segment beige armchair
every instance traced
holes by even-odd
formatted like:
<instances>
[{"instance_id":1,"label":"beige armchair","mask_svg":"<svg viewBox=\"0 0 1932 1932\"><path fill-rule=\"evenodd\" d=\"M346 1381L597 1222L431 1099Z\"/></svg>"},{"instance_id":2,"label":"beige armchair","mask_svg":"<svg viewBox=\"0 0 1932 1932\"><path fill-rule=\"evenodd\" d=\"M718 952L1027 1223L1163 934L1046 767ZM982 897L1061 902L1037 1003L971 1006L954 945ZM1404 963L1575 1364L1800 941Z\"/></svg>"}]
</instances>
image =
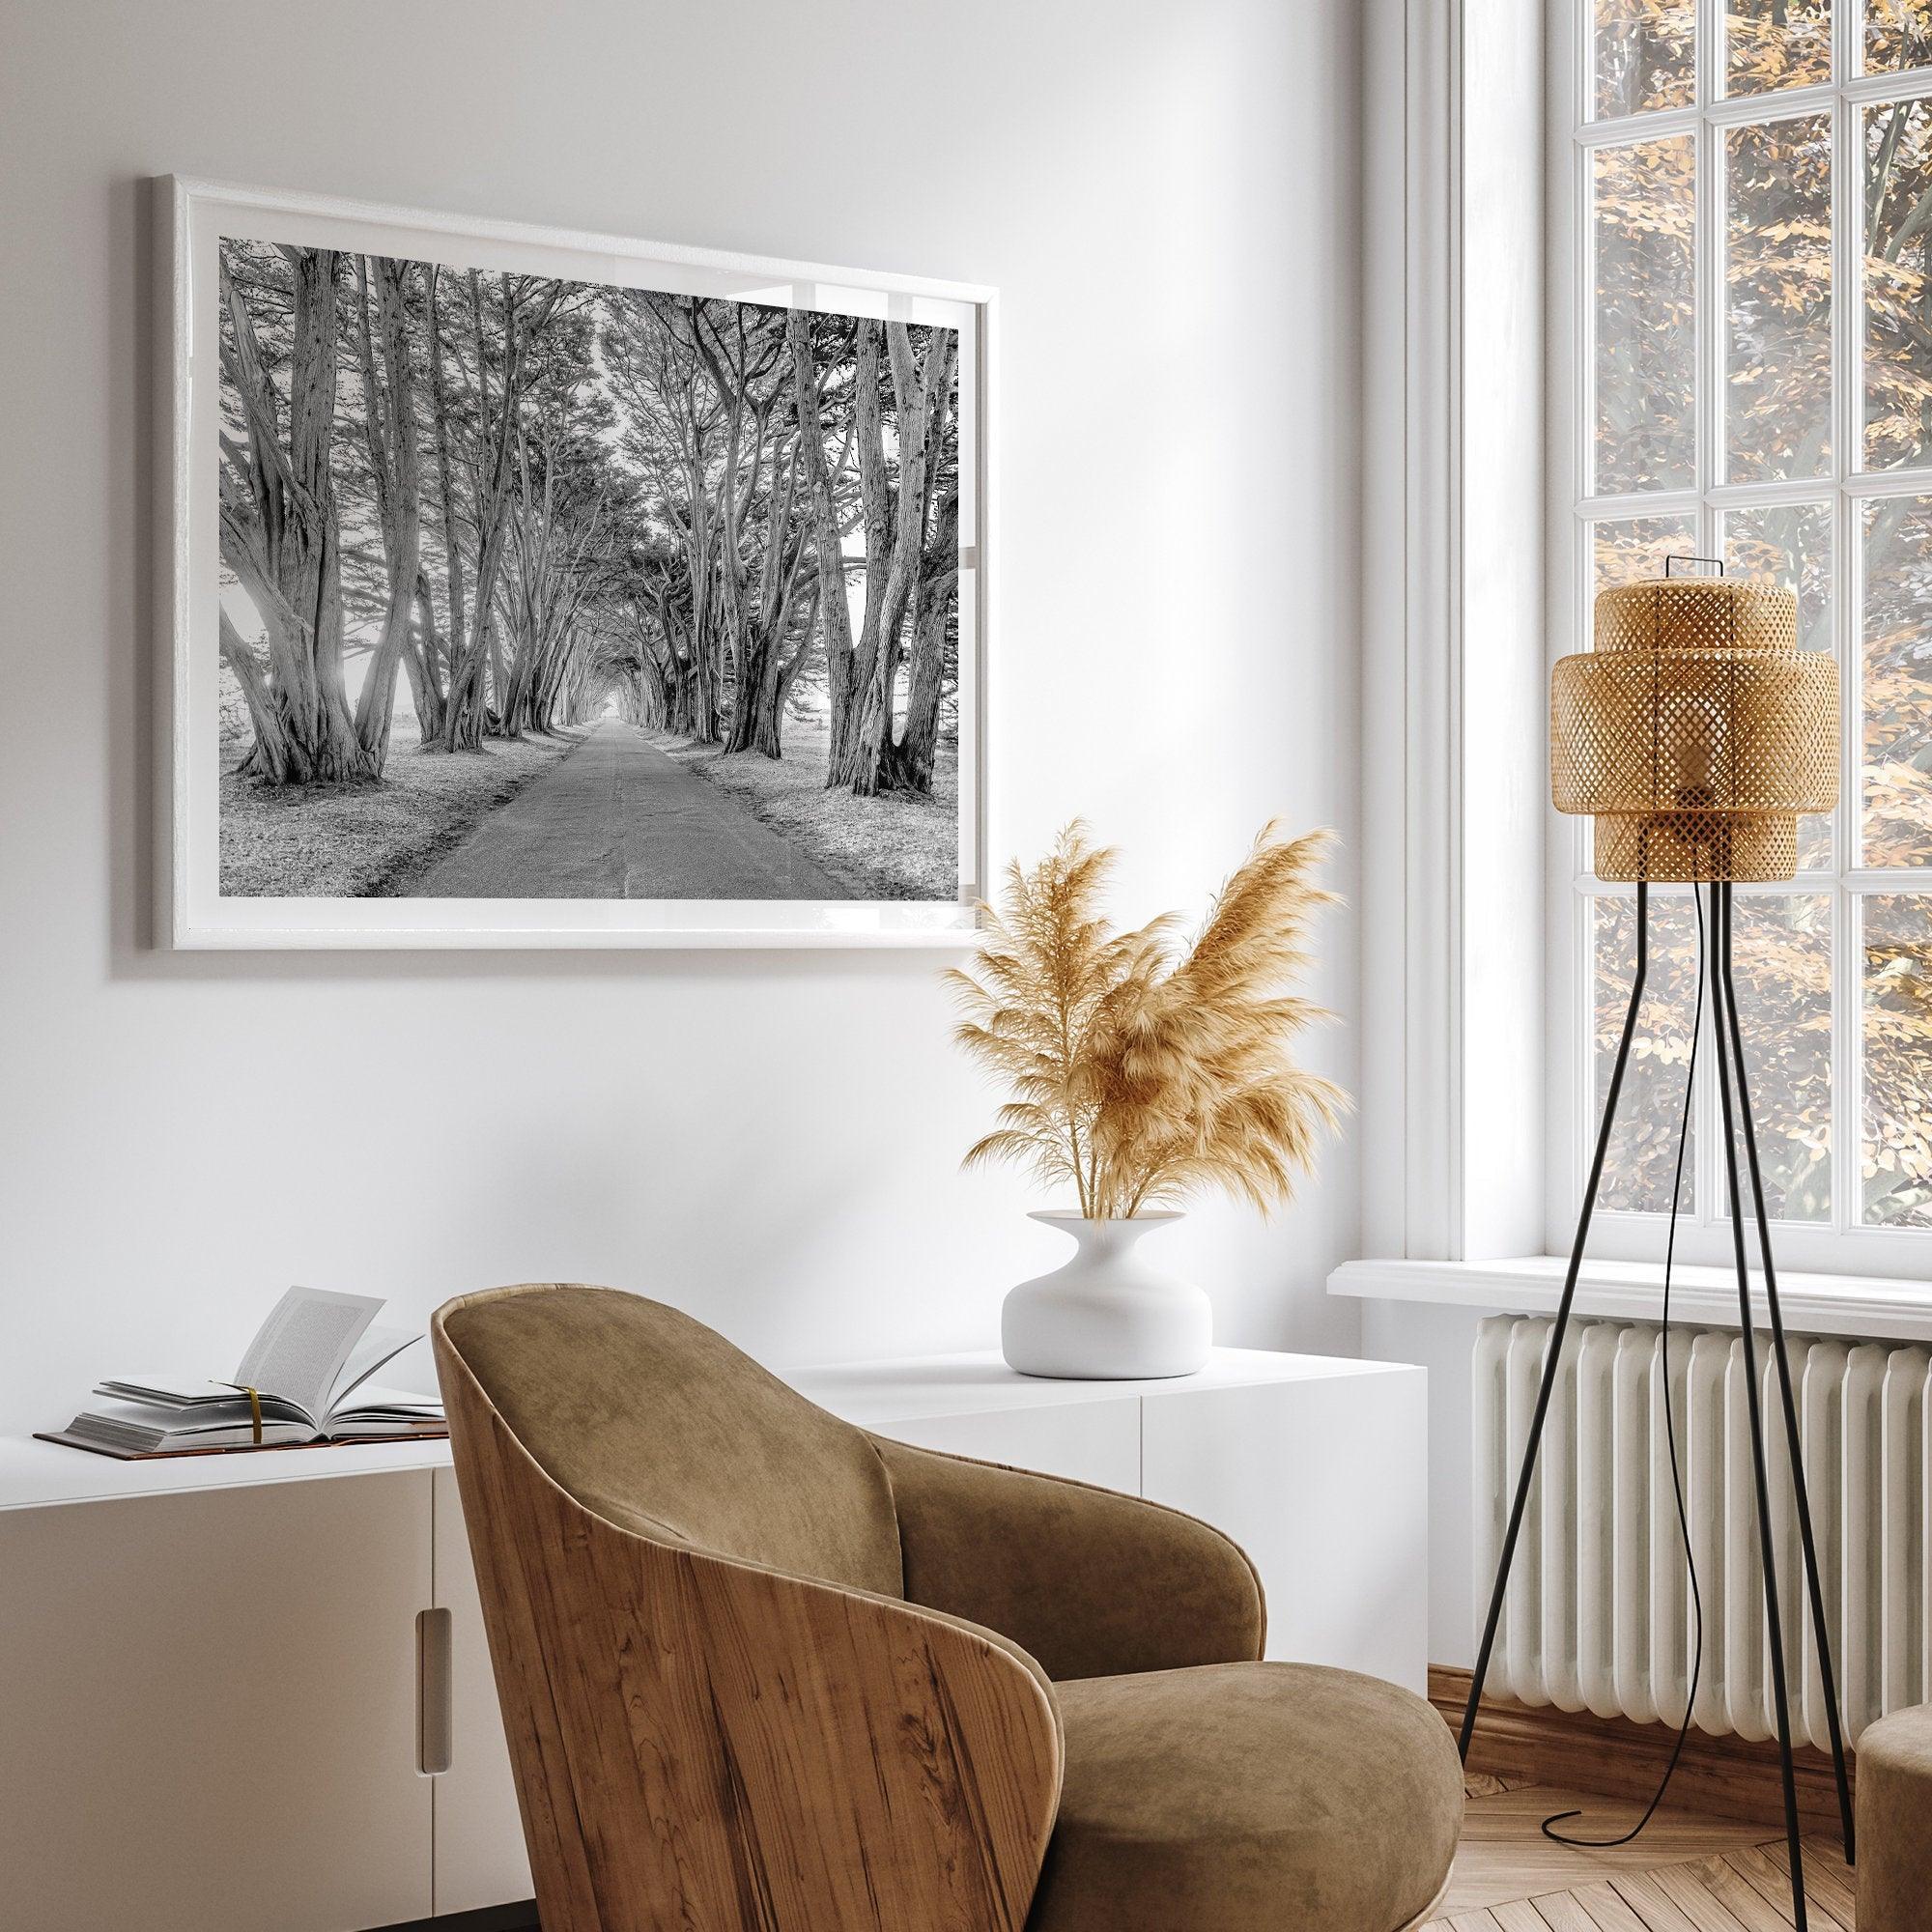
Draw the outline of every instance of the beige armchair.
<instances>
[{"instance_id":1,"label":"beige armchair","mask_svg":"<svg viewBox=\"0 0 1932 1932\"><path fill-rule=\"evenodd\" d=\"M1136 1498L893 1444L824 1413L690 1317L625 1293L561 1283L507 1289L453 1300L434 1318L434 1343L545 1932L1393 1932L1421 1918L1446 1881L1462 1812L1461 1770L1446 1726L1422 1700L1386 1684L1334 1670L1262 1662L1263 1595L1243 1552L1205 1523Z\"/></svg>"}]
</instances>

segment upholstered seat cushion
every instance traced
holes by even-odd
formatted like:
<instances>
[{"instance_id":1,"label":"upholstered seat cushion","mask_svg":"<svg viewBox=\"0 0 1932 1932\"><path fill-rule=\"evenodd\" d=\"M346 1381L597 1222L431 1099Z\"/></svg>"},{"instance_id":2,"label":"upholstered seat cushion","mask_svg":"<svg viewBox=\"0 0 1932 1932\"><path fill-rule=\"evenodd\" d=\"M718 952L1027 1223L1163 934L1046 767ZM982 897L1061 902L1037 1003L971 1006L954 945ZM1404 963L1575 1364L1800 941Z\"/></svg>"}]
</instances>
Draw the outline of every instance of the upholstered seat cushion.
<instances>
[{"instance_id":1,"label":"upholstered seat cushion","mask_svg":"<svg viewBox=\"0 0 1932 1932\"><path fill-rule=\"evenodd\" d=\"M1294 1664L1236 1663L1067 1682L1055 1687L1065 1724L1065 1769L1062 1804L1027 1932L1398 1932L1436 1898L1453 1859L1463 1807L1461 1766L1447 1727L1429 1704L1396 1687L1352 1673Z\"/></svg>"},{"instance_id":2,"label":"upholstered seat cushion","mask_svg":"<svg viewBox=\"0 0 1932 1932\"><path fill-rule=\"evenodd\" d=\"M1859 1738L1857 1751L1858 1893L1857 1919L1861 1932L1920 1932L1932 1908L1932 1704L1900 1710L1867 1727Z\"/></svg>"}]
</instances>

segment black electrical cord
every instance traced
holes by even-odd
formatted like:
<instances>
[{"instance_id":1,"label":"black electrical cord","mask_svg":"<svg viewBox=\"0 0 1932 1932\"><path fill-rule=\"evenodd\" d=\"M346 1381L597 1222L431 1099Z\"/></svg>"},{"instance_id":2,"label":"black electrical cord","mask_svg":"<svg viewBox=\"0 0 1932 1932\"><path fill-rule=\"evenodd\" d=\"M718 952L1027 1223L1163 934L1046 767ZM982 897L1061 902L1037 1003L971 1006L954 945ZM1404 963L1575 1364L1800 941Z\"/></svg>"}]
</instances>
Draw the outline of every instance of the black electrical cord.
<instances>
[{"instance_id":1,"label":"black electrical cord","mask_svg":"<svg viewBox=\"0 0 1932 1932\"><path fill-rule=\"evenodd\" d=\"M1704 1618L1680 1466L1670 1375L1670 1313L1674 1252L1703 1012L1706 933L1702 898L1695 884L1691 891L1697 923L1697 983L1669 1215L1662 1294L1662 1357L1664 1413L1674 1497L1695 1617L1695 1633L1690 1678L1678 1737L1656 1792L1637 1823L1619 1836L1603 1839L1581 1838L1552 1829L1565 1820L1581 1816L1579 1808L1552 1814L1542 1822L1541 1832L1554 1842L1578 1849L1611 1849L1631 1842L1646 1828L1663 1801L1687 1742L1701 1673L1704 1633Z\"/></svg>"}]
</instances>

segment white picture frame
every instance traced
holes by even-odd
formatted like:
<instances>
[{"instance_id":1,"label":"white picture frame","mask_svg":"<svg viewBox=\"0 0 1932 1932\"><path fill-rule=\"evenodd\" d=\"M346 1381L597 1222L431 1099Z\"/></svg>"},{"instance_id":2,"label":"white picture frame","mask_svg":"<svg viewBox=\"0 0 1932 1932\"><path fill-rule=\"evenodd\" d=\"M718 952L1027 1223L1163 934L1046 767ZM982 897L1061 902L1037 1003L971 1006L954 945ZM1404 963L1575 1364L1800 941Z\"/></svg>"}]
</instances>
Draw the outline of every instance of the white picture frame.
<instances>
[{"instance_id":1,"label":"white picture frame","mask_svg":"<svg viewBox=\"0 0 1932 1932\"><path fill-rule=\"evenodd\" d=\"M160 624L158 942L177 949L968 948L975 943L986 848L984 690L990 612L991 390L996 292L983 286L853 270L168 175L156 182L159 378ZM944 327L959 328L958 855L957 899L632 899L224 896L219 890L219 758L216 684L219 671L219 242L225 238L310 247Z\"/></svg>"}]
</instances>

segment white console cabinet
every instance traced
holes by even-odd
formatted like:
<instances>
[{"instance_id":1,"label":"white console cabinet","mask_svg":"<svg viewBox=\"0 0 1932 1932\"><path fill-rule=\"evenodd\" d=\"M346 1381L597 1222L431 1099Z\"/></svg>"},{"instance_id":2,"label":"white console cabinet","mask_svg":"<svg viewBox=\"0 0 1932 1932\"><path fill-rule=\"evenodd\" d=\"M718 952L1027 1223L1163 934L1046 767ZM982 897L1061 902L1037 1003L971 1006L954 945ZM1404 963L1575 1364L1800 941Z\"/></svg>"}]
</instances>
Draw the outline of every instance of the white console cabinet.
<instances>
[{"instance_id":1,"label":"white console cabinet","mask_svg":"<svg viewBox=\"0 0 1932 1932\"><path fill-rule=\"evenodd\" d=\"M359 1932L527 1899L528 1875L446 1443L120 1463L35 1441L6 1440L0 1456L0 1932ZM1051 1382L1015 1377L994 1356L954 1356L797 1372L789 1378L815 1401L864 1426L911 1442L1142 1493L1216 1522L1253 1554L1269 1596L1269 1656L1336 1664L1424 1687L1427 1548L1425 1374L1411 1367L1221 1350L1199 1377L1147 1383ZM449 1644L423 1643L423 1612L447 1612ZM435 1769L445 1719L449 1761Z\"/></svg>"}]
</instances>

